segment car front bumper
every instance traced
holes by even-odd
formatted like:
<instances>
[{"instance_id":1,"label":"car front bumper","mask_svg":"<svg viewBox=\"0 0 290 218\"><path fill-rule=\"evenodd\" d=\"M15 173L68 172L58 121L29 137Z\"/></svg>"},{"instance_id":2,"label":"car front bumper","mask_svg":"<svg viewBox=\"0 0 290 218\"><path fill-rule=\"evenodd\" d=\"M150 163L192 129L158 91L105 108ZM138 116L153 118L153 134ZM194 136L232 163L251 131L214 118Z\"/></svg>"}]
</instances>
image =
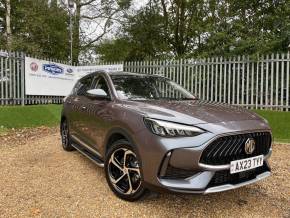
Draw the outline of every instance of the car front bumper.
<instances>
[{"instance_id":1,"label":"car front bumper","mask_svg":"<svg viewBox=\"0 0 290 218\"><path fill-rule=\"evenodd\" d=\"M252 123L253 129L238 131L234 129L231 131L225 128L223 132L216 132L210 131L204 134L195 137L181 138L164 138L154 135L150 132L145 130L136 134L136 142L142 162L142 172L144 183L147 187L160 191L167 191L183 193L201 193L205 194L224 191L233 189L256 182L269 176L271 171L268 163L268 159L271 155L272 147L267 155L264 155L264 170L255 173L246 179L236 179L234 183L230 182L212 184L219 171L219 173L223 172L229 176L230 164L216 165L201 164L200 159L205 148L213 141L225 135L234 135L243 133L262 132L270 132L270 130L264 126L257 126L255 121L247 121L247 126ZM166 177L166 170L168 165L172 166L175 169L188 172L190 176L186 176L183 178ZM201 128L205 126L200 125Z\"/></svg>"},{"instance_id":2,"label":"car front bumper","mask_svg":"<svg viewBox=\"0 0 290 218\"><path fill-rule=\"evenodd\" d=\"M240 182L234 184L228 183L223 184L219 185L210 185L211 182L217 172L218 171L203 171L194 175L191 177L184 179L158 179L164 188L172 192L185 193L191 193L206 194L225 191L238 188L247 185L257 182L271 175L270 169L267 162L263 162L266 166L262 172L258 173L251 178L244 181L241 178Z\"/></svg>"},{"instance_id":3,"label":"car front bumper","mask_svg":"<svg viewBox=\"0 0 290 218\"><path fill-rule=\"evenodd\" d=\"M205 172L195 177L189 179L184 182L177 181L161 180L160 182L170 191L180 193L204 194L207 194L219 192L226 191L242 187L250 184L255 183L271 175L270 171L266 171L266 172L260 174L256 176L256 178L243 182L236 184L227 184L206 188L198 188L201 186L197 184L200 183L206 184L210 179L211 178L206 175L207 178L206 181L203 174L209 174L207 173L209 172ZM211 175L213 175L212 172Z\"/></svg>"}]
</instances>

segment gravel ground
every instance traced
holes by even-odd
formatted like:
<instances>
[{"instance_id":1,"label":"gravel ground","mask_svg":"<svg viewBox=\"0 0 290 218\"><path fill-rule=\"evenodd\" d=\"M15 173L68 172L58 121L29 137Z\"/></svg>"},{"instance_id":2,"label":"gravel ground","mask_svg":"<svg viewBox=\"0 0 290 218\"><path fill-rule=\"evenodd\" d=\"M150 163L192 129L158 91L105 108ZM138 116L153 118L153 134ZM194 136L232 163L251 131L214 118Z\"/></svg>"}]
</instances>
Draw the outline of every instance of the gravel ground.
<instances>
[{"instance_id":1,"label":"gravel ground","mask_svg":"<svg viewBox=\"0 0 290 218\"><path fill-rule=\"evenodd\" d=\"M60 144L60 137L55 129L38 128L20 133L16 131L11 134L0 136L0 217L140 217L234 217L290 217L290 145L280 144L273 147L274 152L271 161L273 173L271 177L258 183L232 191L207 195L186 195L164 194L152 195L139 202L131 203L120 200L113 195L106 183L105 176L102 169L97 167L87 159L77 152L68 153L63 151Z\"/></svg>"}]
</instances>

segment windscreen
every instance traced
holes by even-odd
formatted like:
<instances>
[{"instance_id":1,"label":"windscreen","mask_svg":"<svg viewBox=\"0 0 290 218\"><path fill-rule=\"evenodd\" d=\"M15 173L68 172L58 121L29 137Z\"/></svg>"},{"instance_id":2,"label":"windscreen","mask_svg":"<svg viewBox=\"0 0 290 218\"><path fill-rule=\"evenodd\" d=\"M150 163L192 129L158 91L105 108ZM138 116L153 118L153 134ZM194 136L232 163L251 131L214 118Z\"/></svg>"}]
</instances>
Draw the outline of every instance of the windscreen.
<instances>
[{"instance_id":1,"label":"windscreen","mask_svg":"<svg viewBox=\"0 0 290 218\"><path fill-rule=\"evenodd\" d=\"M110 75L118 95L120 99L141 100L159 100L163 99L168 100L192 100L196 98L193 95L177 84L173 82L168 79L162 77L152 76L143 76L121 75Z\"/></svg>"}]
</instances>

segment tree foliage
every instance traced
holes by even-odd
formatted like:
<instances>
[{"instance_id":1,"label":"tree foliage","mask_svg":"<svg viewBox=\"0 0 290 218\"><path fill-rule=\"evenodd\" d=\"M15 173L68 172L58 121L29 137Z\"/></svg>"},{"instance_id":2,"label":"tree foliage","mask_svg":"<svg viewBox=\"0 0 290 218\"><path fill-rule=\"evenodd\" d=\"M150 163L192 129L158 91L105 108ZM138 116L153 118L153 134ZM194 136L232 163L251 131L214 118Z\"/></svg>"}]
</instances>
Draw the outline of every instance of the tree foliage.
<instances>
[{"instance_id":1,"label":"tree foliage","mask_svg":"<svg viewBox=\"0 0 290 218\"><path fill-rule=\"evenodd\" d=\"M4 48L5 40L5 35L4 37L5 29L5 4L4 0L0 0L0 50L2 47L2 49Z\"/></svg>"},{"instance_id":2,"label":"tree foliage","mask_svg":"<svg viewBox=\"0 0 290 218\"><path fill-rule=\"evenodd\" d=\"M285 52L290 49L290 0L157 0L147 0L141 8L135 11L131 0L74 0L76 7L72 15L73 43L73 62L77 62L81 59L99 58L105 61L142 60L158 58L226 56L247 54L254 55L262 53ZM31 55L40 56L56 59L68 60L70 55L69 12L67 5L67 0L9 0L11 4L11 37L7 37L6 18L7 11L6 7L8 0L0 0L0 49L7 49L23 51ZM11 45L7 42L11 38Z\"/></svg>"},{"instance_id":3,"label":"tree foliage","mask_svg":"<svg viewBox=\"0 0 290 218\"><path fill-rule=\"evenodd\" d=\"M246 54L255 55L260 53L285 52L289 49L290 41L290 0L246 0L242 1L238 0L150 0L145 7L141 8L136 14L128 18L128 25L122 28L123 33L115 40L126 39L132 44L128 48L128 56L123 58L132 60L155 58L156 56L173 57L199 57L220 56L241 55ZM106 47L107 50L100 49L101 57L106 61L108 47L115 43L106 41L101 44L99 48Z\"/></svg>"},{"instance_id":4,"label":"tree foliage","mask_svg":"<svg viewBox=\"0 0 290 218\"><path fill-rule=\"evenodd\" d=\"M86 52L95 46L101 38L107 34L112 30L114 22L119 22L123 17L125 12L130 6L130 0L74 0L75 4L75 10L68 10L67 0L11 0L11 15L12 37L12 45L8 47L7 39L5 18L6 14L6 4L7 0L0 0L0 49L9 49L22 51L31 55L45 57L55 59L68 60L70 55L70 14L71 18L73 35L73 62L78 63L80 54Z\"/></svg>"},{"instance_id":5,"label":"tree foliage","mask_svg":"<svg viewBox=\"0 0 290 218\"><path fill-rule=\"evenodd\" d=\"M52 0L50 5L47 0L11 0L11 17L12 41L11 50L23 51L32 55L65 60L68 58L69 51L68 34L68 16L65 10L59 7ZM7 49L7 44L1 43L0 47L6 49ZM5 20L2 24L4 28L0 29L3 33L5 30Z\"/></svg>"},{"instance_id":6,"label":"tree foliage","mask_svg":"<svg viewBox=\"0 0 290 218\"><path fill-rule=\"evenodd\" d=\"M75 0L76 8L74 17L73 38L74 45L73 52L73 61L77 63L80 55L86 53L90 52L104 36L111 32L115 26L114 24L121 22L126 15L126 11L130 8L131 4L131 0Z\"/></svg>"}]
</instances>

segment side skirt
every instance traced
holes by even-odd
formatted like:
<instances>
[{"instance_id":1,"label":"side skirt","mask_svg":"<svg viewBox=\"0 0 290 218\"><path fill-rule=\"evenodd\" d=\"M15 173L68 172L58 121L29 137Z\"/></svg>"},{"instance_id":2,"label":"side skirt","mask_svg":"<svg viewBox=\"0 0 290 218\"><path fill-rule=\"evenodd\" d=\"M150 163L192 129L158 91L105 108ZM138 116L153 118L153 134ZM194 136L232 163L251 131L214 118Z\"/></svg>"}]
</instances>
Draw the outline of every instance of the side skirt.
<instances>
[{"instance_id":1,"label":"side skirt","mask_svg":"<svg viewBox=\"0 0 290 218\"><path fill-rule=\"evenodd\" d=\"M82 143L78 140L74 140L77 138L73 137L72 136L72 141L73 141L71 145L82 154L85 156L98 166L100 167L104 167L104 163L100 156L95 152L91 151L91 149L89 150L86 145L81 145L84 143Z\"/></svg>"}]
</instances>

